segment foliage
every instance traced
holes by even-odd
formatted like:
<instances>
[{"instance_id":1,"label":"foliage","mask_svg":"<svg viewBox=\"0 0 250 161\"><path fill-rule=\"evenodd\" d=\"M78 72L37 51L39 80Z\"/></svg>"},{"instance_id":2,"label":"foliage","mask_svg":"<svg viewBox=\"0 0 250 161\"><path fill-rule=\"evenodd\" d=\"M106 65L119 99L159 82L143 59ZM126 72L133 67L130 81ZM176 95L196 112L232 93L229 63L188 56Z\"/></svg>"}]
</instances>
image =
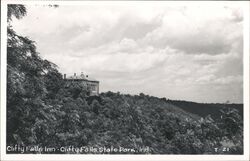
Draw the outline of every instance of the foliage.
<instances>
[{"instance_id":1,"label":"foliage","mask_svg":"<svg viewBox=\"0 0 250 161\"><path fill-rule=\"evenodd\" d=\"M8 8L7 17L8 22L12 20L12 16L13 16L18 19L20 19L26 15L26 9L24 5L20 5L19 3L19 5L15 4L8 4Z\"/></svg>"},{"instance_id":2,"label":"foliage","mask_svg":"<svg viewBox=\"0 0 250 161\"><path fill-rule=\"evenodd\" d=\"M36 50L36 47L34 42L28 38L19 35L14 31L9 23L7 33L8 38L7 45L7 134L7 142L11 144L30 145L39 143L39 144L43 142L44 138L49 135L51 131L50 128L54 126L52 121L57 118L49 111L54 110L49 104L46 104L46 98L51 89L50 88L52 85L54 89L56 84L46 84L51 72L57 72L55 65L48 61L41 58ZM12 15L19 19L26 15L26 8L22 5L8 5L8 21L12 21ZM50 77L50 83L52 80Z\"/></svg>"}]
</instances>

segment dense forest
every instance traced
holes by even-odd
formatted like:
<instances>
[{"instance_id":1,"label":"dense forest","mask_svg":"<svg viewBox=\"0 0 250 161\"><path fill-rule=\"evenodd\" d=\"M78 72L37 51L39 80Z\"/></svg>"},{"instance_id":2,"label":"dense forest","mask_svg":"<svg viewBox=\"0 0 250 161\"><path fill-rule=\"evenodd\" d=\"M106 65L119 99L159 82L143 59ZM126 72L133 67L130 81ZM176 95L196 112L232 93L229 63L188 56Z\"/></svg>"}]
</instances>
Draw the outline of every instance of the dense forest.
<instances>
[{"instance_id":1,"label":"dense forest","mask_svg":"<svg viewBox=\"0 0 250 161\"><path fill-rule=\"evenodd\" d=\"M219 117L213 118L209 113L205 114L193 113L179 106L178 102L172 102L163 98L159 98L143 94L135 95L124 94L109 92L102 93L98 96L89 96L87 89L79 84L73 84L70 86L65 86L62 75L57 69L56 65L46 60L42 59L36 49L35 42L26 37L18 35L13 29L11 25L12 18L21 19L26 13L26 8L22 5L8 5L8 21L7 62L7 153L101 153L105 153L146 154L243 154L243 124L241 114L236 108L226 107L221 107L218 111ZM84 151L65 151L60 147L87 147L100 150ZM50 151L43 150L39 151L31 150L34 146L54 148ZM26 147L26 151L21 151L9 150L17 145L21 147ZM112 150L108 151L104 151L105 148L118 148L118 151Z\"/></svg>"}]
</instances>

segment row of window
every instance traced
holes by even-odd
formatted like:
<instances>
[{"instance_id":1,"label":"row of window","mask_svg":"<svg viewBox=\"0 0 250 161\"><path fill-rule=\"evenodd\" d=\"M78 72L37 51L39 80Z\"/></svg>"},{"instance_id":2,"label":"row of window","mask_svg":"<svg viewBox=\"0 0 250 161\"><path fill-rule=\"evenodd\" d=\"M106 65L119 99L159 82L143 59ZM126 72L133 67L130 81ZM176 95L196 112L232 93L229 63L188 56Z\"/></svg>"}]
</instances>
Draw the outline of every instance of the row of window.
<instances>
[{"instance_id":1,"label":"row of window","mask_svg":"<svg viewBox=\"0 0 250 161\"><path fill-rule=\"evenodd\" d=\"M89 87L91 91L97 91L98 89L97 85L95 84L88 84Z\"/></svg>"}]
</instances>

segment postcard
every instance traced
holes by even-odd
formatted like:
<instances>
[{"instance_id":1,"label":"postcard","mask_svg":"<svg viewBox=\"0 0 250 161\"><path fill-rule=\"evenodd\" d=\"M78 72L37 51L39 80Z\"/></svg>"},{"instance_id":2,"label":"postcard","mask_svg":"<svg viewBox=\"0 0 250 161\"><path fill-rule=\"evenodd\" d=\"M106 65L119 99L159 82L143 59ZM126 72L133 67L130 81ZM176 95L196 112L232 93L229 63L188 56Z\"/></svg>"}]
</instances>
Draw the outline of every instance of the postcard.
<instances>
[{"instance_id":1,"label":"postcard","mask_svg":"<svg viewBox=\"0 0 250 161\"><path fill-rule=\"evenodd\" d=\"M90 1L2 1L1 6L1 160L135 160L222 160L245 161L249 159L249 11L250 3L245 1Z\"/></svg>"}]
</instances>

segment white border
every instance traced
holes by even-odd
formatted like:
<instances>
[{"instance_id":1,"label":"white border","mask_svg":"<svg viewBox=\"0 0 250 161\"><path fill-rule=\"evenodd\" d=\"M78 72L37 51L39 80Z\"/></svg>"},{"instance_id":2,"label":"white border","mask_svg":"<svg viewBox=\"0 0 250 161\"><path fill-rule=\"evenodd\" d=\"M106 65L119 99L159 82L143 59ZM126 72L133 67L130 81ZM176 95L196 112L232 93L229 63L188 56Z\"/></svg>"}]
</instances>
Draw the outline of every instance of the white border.
<instances>
[{"instance_id":1,"label":"white border","mask_svg":"<svg viewBox=\"0 0 250 161\"><path fill-rule=\"evenodd\" d=\"M242 7L244 11L244 22L243 26L244 34L244 84L244 149L244 155L118 155L120 154L112 155L95 155L85 154L78 155L74 154L70 155L64 154L60 155L50 154L6 154L6 111L6 56L7 46L6 48L7 34L7 4L11 4L20 3L29 5L30 4L45 4L74 5L84 4L99 5L155 5L159 5L166 2L169 6L184 5L182 1L139 1L70 1L18 1L2 1L1 4L1 71L1 136L1 156L0 160L92 160L108 160L112 161L121 160L142 161L156 160L160 161L164 160L201 160L205 161L212 160L243 161L249 160L249 28L249 24L250 2L246 1L237 1L232 2L226 1L212 1L205 4L207 6L219 5L238 6ZM202 5L206 2L198 1L185 1L185 5Z\"/></svg>"}]
</instances>

